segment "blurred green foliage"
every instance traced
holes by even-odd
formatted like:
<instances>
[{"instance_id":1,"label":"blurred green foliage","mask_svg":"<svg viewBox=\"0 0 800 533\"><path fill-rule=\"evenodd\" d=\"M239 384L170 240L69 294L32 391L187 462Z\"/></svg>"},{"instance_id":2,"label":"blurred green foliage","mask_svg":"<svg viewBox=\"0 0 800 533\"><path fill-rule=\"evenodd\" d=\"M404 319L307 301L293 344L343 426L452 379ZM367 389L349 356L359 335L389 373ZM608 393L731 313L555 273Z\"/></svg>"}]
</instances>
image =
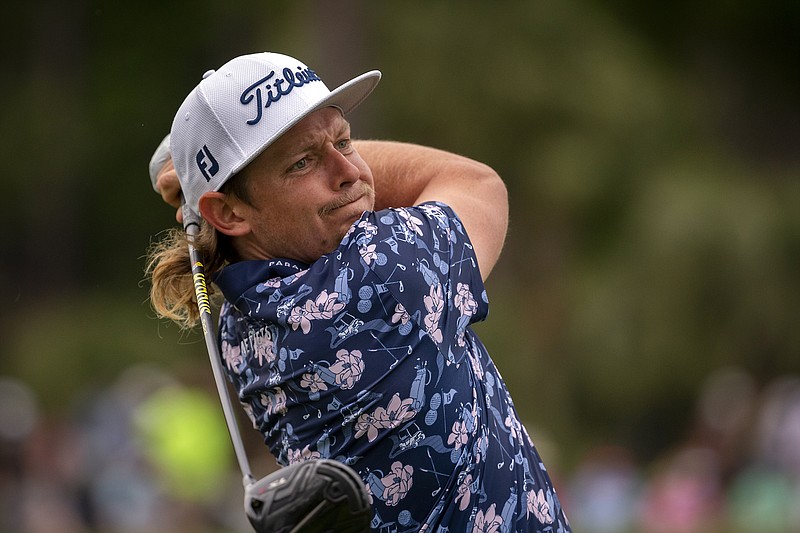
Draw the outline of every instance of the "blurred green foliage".
<instances>
[{"instance_id":1,"label":"blurred green foliage","mask_svg":"<svg viewBox=\"0 0 800 533\"><path fill-rule=\"evenodd\" d=\"M511 226L505 253L488 286L493 305L489 322L479 327L533 432L565 465L586 448L602 442L622 443L647 460L673 445L690 430L698 386L713 369L738 365L762 380L800 371L799 189L800 83L797 66L800 9L797 2L681 2L646 6L627 0L548 0L537 2L254 2L233 1L117 2L40 0L8 6L12 23L1 36L6 61L0 93L5 104L0 126L5 145L6 200L2 216L0 275L7 281L0 300L0 373L24 377L40 395L47 409L59 412L138 361L158 363L188 380L208 379L201 339L153 319L142 274L144 249L175 216L150 189L146 168L178 105L204 72L241 53L272 49L301 57L332 86L372 67L384 71L382 86L352 118L356 136L414 141L458 152L490 164L507 180L511 200Z\"/></svg>"}]
</instances>

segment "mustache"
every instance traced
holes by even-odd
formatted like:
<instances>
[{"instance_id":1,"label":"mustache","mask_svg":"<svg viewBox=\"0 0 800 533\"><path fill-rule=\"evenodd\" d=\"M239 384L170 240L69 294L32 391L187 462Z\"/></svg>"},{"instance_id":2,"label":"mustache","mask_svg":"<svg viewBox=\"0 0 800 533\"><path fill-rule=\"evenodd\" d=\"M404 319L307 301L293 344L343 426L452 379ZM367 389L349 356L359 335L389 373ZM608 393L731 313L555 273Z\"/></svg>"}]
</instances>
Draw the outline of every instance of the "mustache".
<instances>
[{"instance_id":1,"label":"mustache","mask_svg":"<svg viewBox=\"0 0 800 533\"><path fill-rule=\"evenodd\" d=\"M329 214L336 209L358 200L367 195L370 199L374 199L374 189L369 184L362 182L358 182L353 187L343 194L324 206L319 210L319 214L323 217Z\"/></svg>"}]
</instances>

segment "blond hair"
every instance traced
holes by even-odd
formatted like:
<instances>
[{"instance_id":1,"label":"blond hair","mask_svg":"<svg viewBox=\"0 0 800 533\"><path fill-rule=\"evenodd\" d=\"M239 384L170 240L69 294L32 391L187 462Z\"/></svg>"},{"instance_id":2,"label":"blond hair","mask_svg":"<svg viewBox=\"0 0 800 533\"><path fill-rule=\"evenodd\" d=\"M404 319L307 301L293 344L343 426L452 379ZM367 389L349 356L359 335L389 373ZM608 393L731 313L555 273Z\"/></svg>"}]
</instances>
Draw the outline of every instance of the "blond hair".
<instances>
[{"instance_id":1,"label":"blond hair","mask_svg":"<svg viewBox=\"0 0 800 533\"><path fill-rule=\"evenodd\" d=\"M199 315L188 248L189 236L180 228L171 228L163 232L161 240L152 244L148 250L145 271L151 282L150 295L151 305L159 317L174 321L183 328L190 329L198 324ZM213 279L213 275L229 264L226 258L226 241L207 221L201 220L200 229L197 235L192 238L192 243L202 256L207 280ZM209 296L215 292L212 284L208 283Z\"/></svg>"}]
</instances>

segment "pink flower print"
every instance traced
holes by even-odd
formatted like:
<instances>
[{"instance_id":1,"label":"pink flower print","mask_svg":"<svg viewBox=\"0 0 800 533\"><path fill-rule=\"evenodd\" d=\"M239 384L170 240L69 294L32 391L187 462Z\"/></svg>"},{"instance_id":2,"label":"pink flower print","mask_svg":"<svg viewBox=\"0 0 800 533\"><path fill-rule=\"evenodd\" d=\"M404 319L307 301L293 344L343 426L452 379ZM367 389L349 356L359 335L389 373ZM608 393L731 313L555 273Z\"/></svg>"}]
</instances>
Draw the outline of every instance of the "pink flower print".
<instances>
[{"instance_id":1,"label":"pink flower print","mask_svg":"<svg viewBox=\"0 0 800 533\"><path fill-rule=\"evenodd\" d=\"M303 333L307 334L310 331L311 325L307 310L303 307L298 306L293 308L288 319L288 323L291 324L293 330L297 330L298 326L302 329Z\"/></svg>"},{"instance_id":2,"label":"pink flower print","mask_svg":"<svg viewBox=\"0 0 800 533\"><path fill-rule=\"evenodd\" d=\"M289 465L292 465L301 462L301 451L290 447L287 451L287 456Z\"/></svg>"},{"instance_id":3,"label":"pink flower print","mask_svg":"<svg viewBox=\"0 0 800 533\"><path fill-rule=\"evenodd\" d=\"M396 427L415 416L417 411L409 407L414 403L414 398L407 398L402 401L397 393L393 395L387 410L393 423L392 427Z\"/></svg>"},{"instance_id":4,"label":"pink flower print","mask_svg":"<svg viewBox=\"0 0 800 533\"><path fill-rule=\"evenodd\" d=\"M345 303L338 301L339 292L332 292L329 296L326 290L324 289L312 304L310 300L306 302L306 308L313 319L329 319L333 317L333 315L345 307Z\"/></svg>"},{"instance_id":5,"label":"pink flower print","mask_svg":"<svg viewBox=\"0 0 800 533\"><path fill-rule=\"evenodd\" d=\"M527 502L527 511L526 516L529 516L532 511L538 521L543 524L553 524L554 518L551 513L549 504L548 504L542 489L537 492L534 490L529 491L526 498Z\"/></svg>"},{"instance_id":6,"label":"pink flower print","mask_svg":"<svg viewBox=\"0 0 800 533\"><path fill-rule=\"evenodd\" d=\"M408 398L401 400L399 394L395 393L389 403L385 410L380 407L375 410L375 416L386 429L398 427L407 420L412 418L416 415L416 411L409 408L413 402L413 398Z\"/></svg>"},{"instance_id":7,"label":"pink flower print","mask_svg":"<svg viewBox=\"0 0 800 533\"><path fill-rule=\"evenodd\" d=\"M477 512L473 529L473 533L496 533L500 530L503 520L501 516L495 514L496 504L493 503L488 509L485 514L482 510Z\"/></svg>"},{"instance_id":8,"label":"pink flower print","mask_svg":"<svg viewBox=\"0 0 800 533\"><path fill-rule=\"evenodd\" d=\"M361 220L357 225L358 229L363 229L366 236L373 236L377 234L377 225L373 224L367 220Z\"/></svg>"},{"instance_id":9,"label":"pink flower print","mask_svg":"<svg viewBox=\"0 0 800 533\"><path fill-rule=\"evenodd\" d=\"M364 262L369 265L377 259L376 244L370 244L366 246L362 246L359 250L361 256Z\"/></svg>"},{"instance_id":10,"label":"pink flower print","mask_svg":"<svg viewBox=\"0 0 800 533\"><path fill-rule=\"evenodd\" d=\"M237 369L241 367L243 361L243 357L241 353L241 349L240 345L232 345L225 341L222 341L221 350L224 359L228 368L238 374L239 373Z\"/></svg>"},{"instance_id":11,"label":"pink flower print","mask_svg":"<svg viewBox=\"0 0 800 533\"><path fill-rule=\"evenodd\" d=\"M270 362L275 359L272 353L272 343L270 342L269 344L265 343L259 343L255 345L255 355L258 362L259 366L263 366L265 362Z\"/></svg>"},{"instance_id":12,"label":"pink flower print","mask_svg":"<svg viewBox=\"0 0 800 533\"><path fill-rule=\"evenodd\" d=\"M466 423L456 419L452 427L452 431L448 438L448 444L455 444L455 449L459 449L467 443L468 437L467 427Z\"/></svg>"},{"instance_id":13,"label":"pink flower print","mask_svg":"<svg viewBox=\"0 0 800 533\"><path fill-rule=\"evenodd\" d=\"M337 299L339 295L337 292L333 292L329 295L327 290L323 290L315 300L307 300L303 306L294 307L291 312L288 322L295 331L299 326L305 335L310 332L312 320L332 318L334 314L344 308L345 304Z\"/></svg>"},{"instance_id":14,"label":"pink flower print","mask_svg":"<svg viewBox=\"0 0 800 533\"><path fill-rule=\"evenodd\" d=\"M474 345L468 352L469 361L475 375L478 380L483 380L484 374L484 370L480 361L477 352L476 354Z\"/></svg>"},{"instance_id":15,"label":"pink flower print","mask_svg":"<svg viewBox=\"0 0 800 533\"><path fill-rule=\"evenodd\" d=\"M398 461L391 464L391 472L381 479L384 489L382 496L388 506L394 506L408 494L413 484L413 468L409 465L404 466Z\"/></svg>"},{"instance_id":16,"label":"pink flower print","mask_svg":"<svg viewBox=\"0 0 800 533\"><path fill-rule=\"evenodd\" d=\"M359 438L366 433L369 442L373 442L377 438L378 430L382 427L376 419L373 413L365 413L360 415L354 427L356 428L355 438Z\"/></svg>"},{"instance_id":17,"label":"pink flower print","mask_svg":"<svg viewBox=\"0 0 800 533\"><path fill-rule=\"evenodd\" d=\"M302 450L290 449L289 448L287 452L289 465L290 465L310 460L321 459L321 454L317 451L311 451L307 444Z\"/></svg>"},{"instance_id":18,"label":"pink flower print","mask_svg":"<svg viewBox=\"0 0 800 533\"><path fill-rule=\"evenodd\" d=\"M300 386L304 388L309 389L312 393L316 393L322 390L327 390L327 385L320 377L318 373L314 372L315 373L307 373L303 375L300 382Z\"/></svg>"},{"instance_id":19,"label":"pink flower print","mask_svg":"<svg viewBox=\"0 0 800 533\"><path fill-rule=\"evenodd\" d=\"M276 355L273 350L274 346L272 336L268 329L261 334L256 334L254 342L255 354L260 366L263 366L265 361L268 363L272 362L276 359Z\"/></svg>"},{"instance_id":20,"label":"pink flower print","mask_svg":"<svg viewBox=\"0 0 800 533\"><path fill-rule=\"evenodd\" d=\"M349 351L342 349L337 352L337 361L330 367L330 371L336 375L336 383L343 389L349 389L353 388L354 384L359 381L364 370L364 363L362 357L362 353L358 350Z\"/></svg>"},{"instance_id":21,"label":"pink flower print","mask_svg":"<svg viewBox=\"0 0 800 533\"><path fill-rule=\"evenodd\" d=\"M462 316L473 316L477 311L478 306L468 284L458 283L455 297L454 298L455 307L461 311Z\"/></svg>"},{"instance_id":22,"label":"pink flower print","mask_svg":"<svg viewBox=\"0 0 800 533\"><path fill-rule=\"evenodd\" d=\"M517 439L520 434L521 425L518 419L512 415L507 415L504 421L504 425L509 428L511 435L513 439Z\"/></svg>"},{"instance_id":23,"label":"pink flower print","mask_svg":"<svg viewBox=\"0 0 800 533\"><path fill-rule=\"evenodd\" d=\"M443 336L441 329L439 327L439 323L444 307L444 301L442 295L442 290L441 285L434 285L430 287L429 295L423 298L424 304L428 312L424 319L425 328L427 332L438 345L442 342Z\"/></svg>"},{"instance_id":24,"label":"pink flower print","mask_svg":"<svg viewBox=\"0 0 800 533\"><path fill-rule=\"evenodd\" d=\"M418 235L422 235L423 233L421 228L422 226L422 220L416 217L411 215L407 209L399 209L398 212L399 216L403 219L408 227Z\"/></svg>"},{"instance_id":25,"label":"pink flower print","mask_svg":"<svg viewBox=\"0 0 800 533\"><path fill-rule=\"evenodd\" d=\"M409 314L402 304L398 303L395 307L394 313L391 319L392 323L399 323L403 325L407 324L410 320L410 316Z\"/></svg>"},{"instance_id":26,"label":"pink flower print","mask_svg":"<svg viewBox=\"0 0 800 533\"><path fill-rule=\"evenodd\" d=\"M388 429L397 427L406 421L416 415L416 410L410 409L410 405L414 402L412 398L400 399L399 394L394 394L387 407L377 407L373 413L367 413L360 415L355 425L356 432L355 437L359 438L366 433L370 442L374 441L377 437L380 429Z\"/></svg>"},{"instance_id":27,"label":"pink flower print","mask_svg":"<svg viewBox=\"0 0 800 533\"><path fill-rule=\"evenodd\" d=\"M472 475L468 474L462 481L459 485L457 489L457 494L455 498L455 502L459 503L459 511L464 511L468 507L471 498L471 494L470 485L472 482Z\"/></svg>"},{"instance_id":28,"label":"pink flower print","mask_svg":"<svg viewBox=\"0 0 800 533\"><path fill-rule=\"evenodd\" d=\"M272 393L261 394L261 402L265 407L267 414L285 414L287 411L287 407L286 403L287 399L285 392L280 387L276 387Z\"/></svg>"},{"instance_id":29,"label":"pink flower print","mask_svg":"<svg viewBox=\"0 0 800 533\"><path fill-rule=\"evenodd\" d=\"M463 330L459 330L456 339L456 343L459 348L462 348L466 346L466 341L464 336L464 332Z\"/></svg>"}]
</instances>

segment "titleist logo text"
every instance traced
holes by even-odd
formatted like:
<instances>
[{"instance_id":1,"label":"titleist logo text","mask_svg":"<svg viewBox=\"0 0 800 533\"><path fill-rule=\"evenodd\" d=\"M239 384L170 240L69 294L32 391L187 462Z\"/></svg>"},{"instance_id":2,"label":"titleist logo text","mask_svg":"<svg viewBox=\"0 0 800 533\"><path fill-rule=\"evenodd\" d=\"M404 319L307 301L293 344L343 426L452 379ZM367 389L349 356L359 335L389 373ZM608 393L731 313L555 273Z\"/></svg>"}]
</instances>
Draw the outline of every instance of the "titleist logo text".
<instances>
[{"instance_id":1,"label":"titleist logo text","mask_svg":"<svg viewBox=\"0 0 800 533\"><path fill-rule=\"evenodd\" d=\"M263 110L290 93L294 89L315 81L322 81L311 68L302 69L298 67L297 73L287 67L282 70L283 78L272 79L275 75L275 71L273 71L247 88L240 97L240 101L243 105L247 105L254 101L256 105L256 116L246 122L250 125L255 125L260 121L263 115Z\"/></svg>"}]
</instances>

